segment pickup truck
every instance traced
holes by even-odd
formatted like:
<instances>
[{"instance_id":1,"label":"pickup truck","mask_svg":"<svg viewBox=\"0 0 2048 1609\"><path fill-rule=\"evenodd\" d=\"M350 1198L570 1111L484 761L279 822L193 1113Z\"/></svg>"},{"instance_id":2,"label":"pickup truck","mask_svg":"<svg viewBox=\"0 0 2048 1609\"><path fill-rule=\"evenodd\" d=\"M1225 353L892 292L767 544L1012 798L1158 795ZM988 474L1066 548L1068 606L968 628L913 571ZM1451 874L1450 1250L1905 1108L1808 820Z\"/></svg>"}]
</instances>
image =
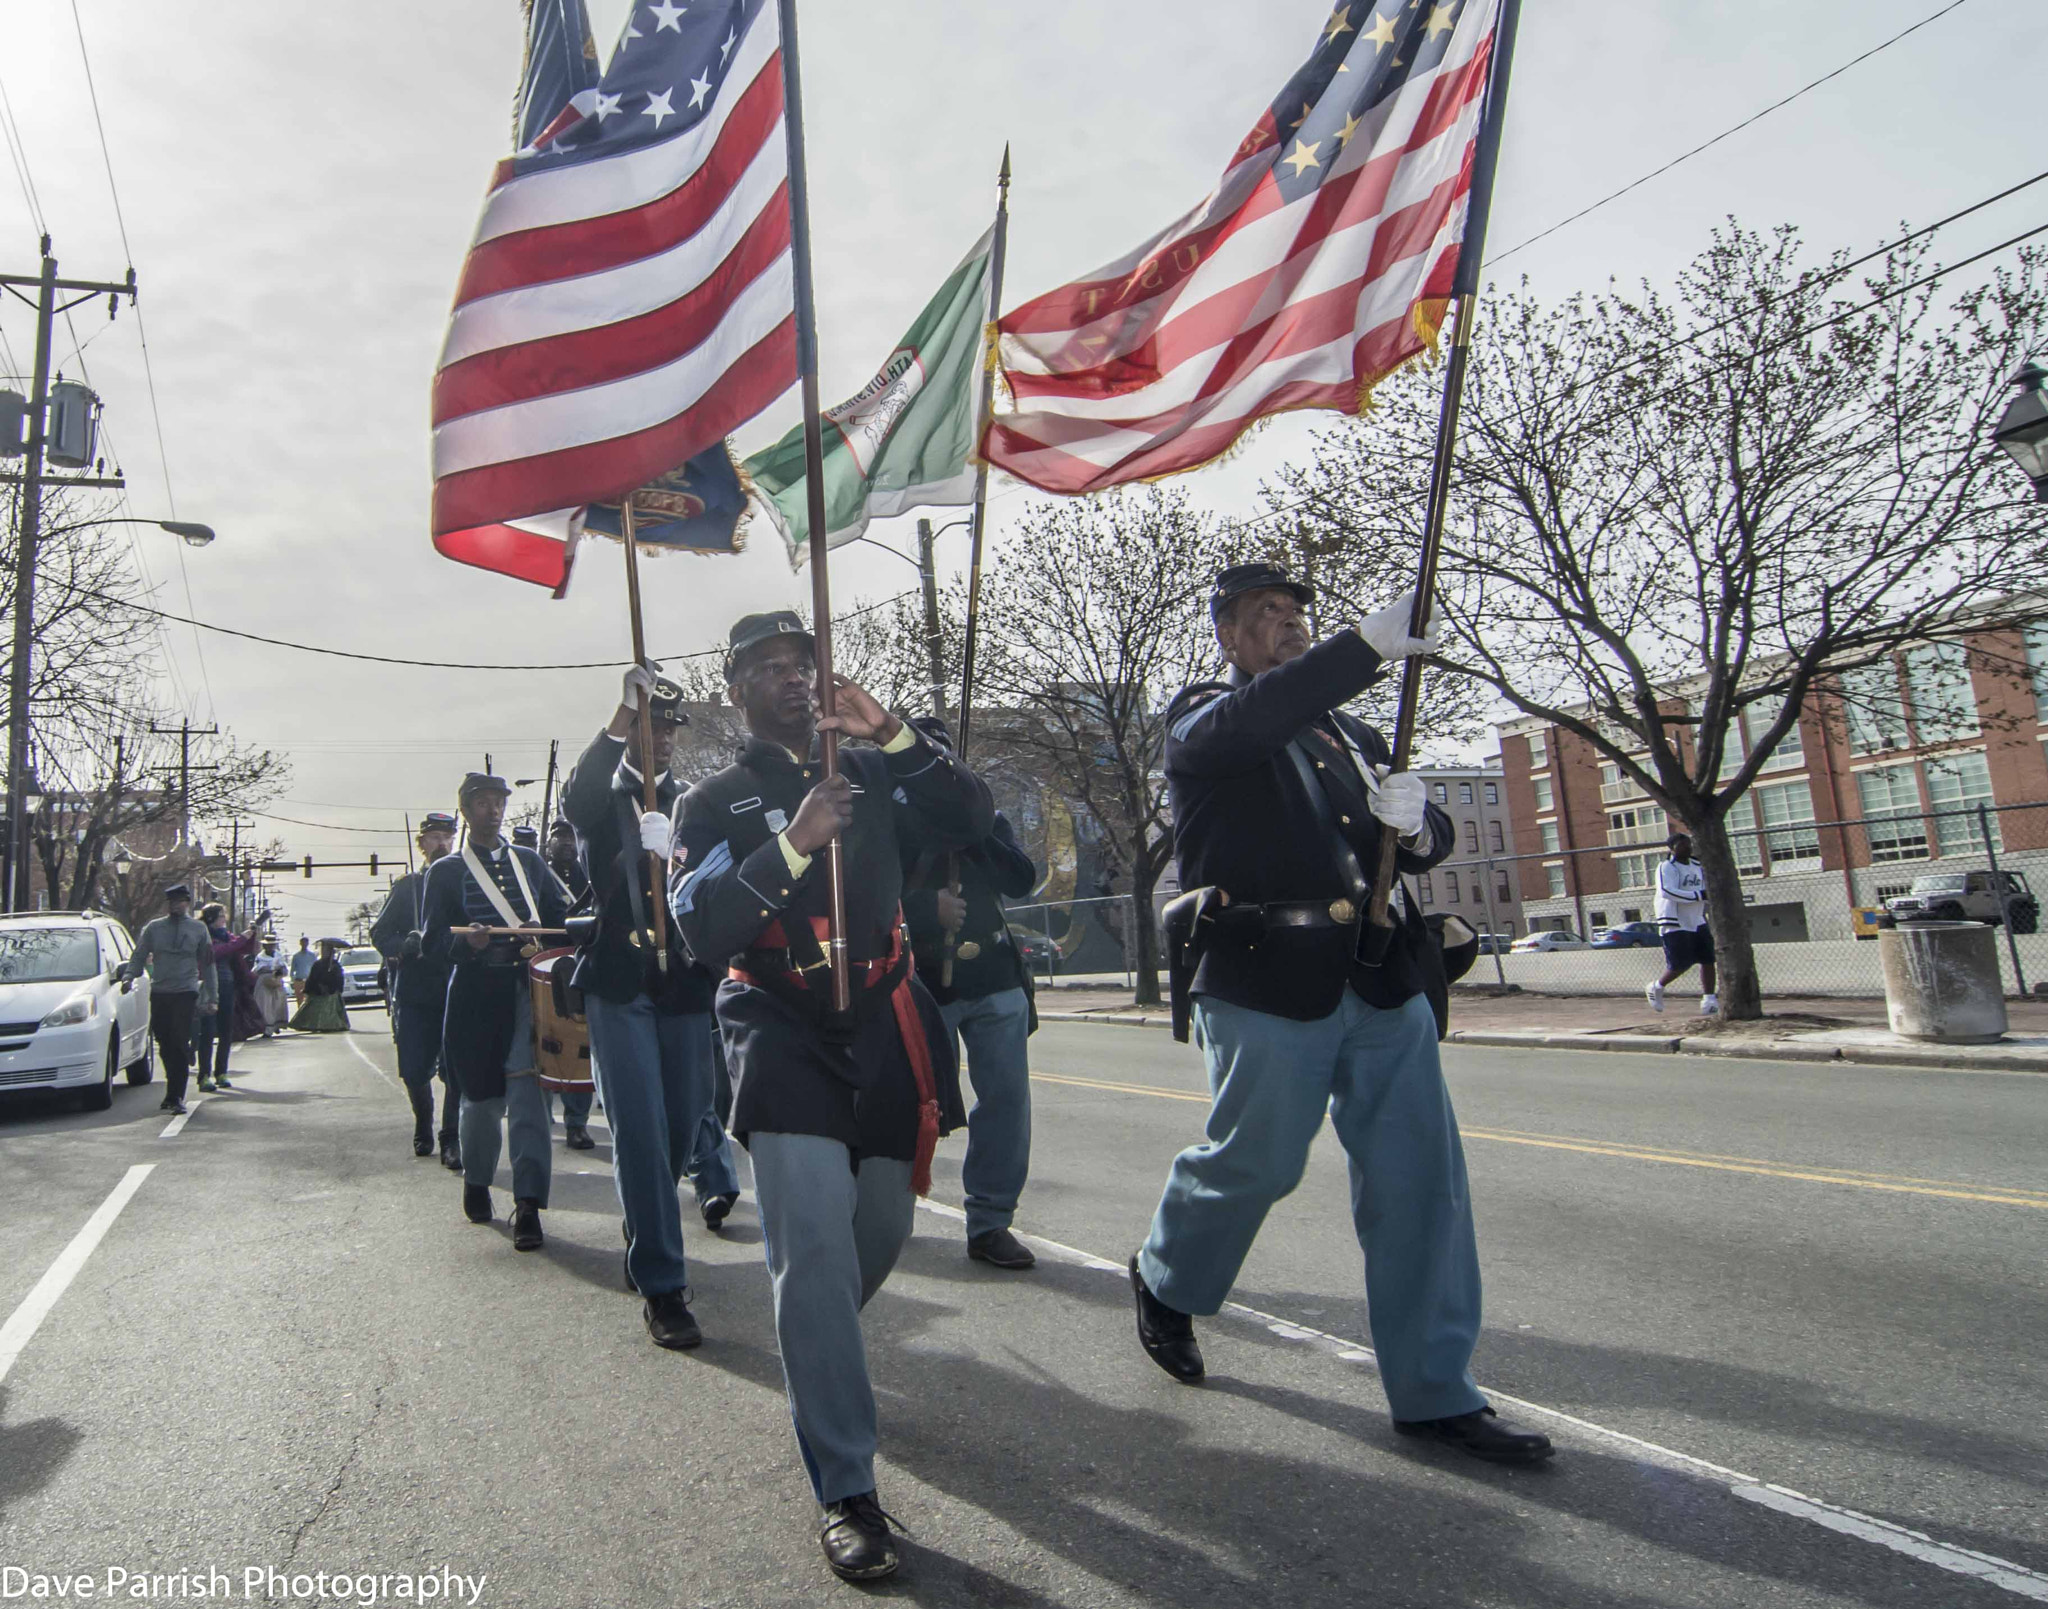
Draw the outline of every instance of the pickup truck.
<instances>
[{"instance_id":1,"label":"pickup truck","mask_svg":"<svg viewBox=\"0 0 2048 1609\"><path fill-rule=\"evenodd\" d=\"M2040 907L2023 874L2007 871L1974 870L1962 872L1926 873L1914 879L1907 894L1886 901L1886 912L1894 922L1941 920L1973 920L1996 926L2009 919L2014 934L2033 934L2039 929Z\"/></svg>"}]
</instances>

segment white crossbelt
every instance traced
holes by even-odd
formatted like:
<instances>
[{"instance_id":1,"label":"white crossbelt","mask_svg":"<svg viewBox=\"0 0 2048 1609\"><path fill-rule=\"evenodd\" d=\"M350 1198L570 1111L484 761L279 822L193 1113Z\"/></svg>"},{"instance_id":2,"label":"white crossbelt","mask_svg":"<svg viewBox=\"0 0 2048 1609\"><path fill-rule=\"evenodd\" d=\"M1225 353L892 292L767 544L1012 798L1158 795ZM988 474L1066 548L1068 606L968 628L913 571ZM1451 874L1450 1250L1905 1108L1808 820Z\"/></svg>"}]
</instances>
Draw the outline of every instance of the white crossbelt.
<instances>
[{"instance_id":1,"label":"white crossbelt","mask_svg":"<svg viewBox=\"0 0 2048 1609\"><path fill-rule=\"evenodd\" d=\"M532 916L524 920L517 916L497 882L471 845L465 844L461 851L465 863L507 928L538 926L540 919L539 908L514 846L506 848L515 880Z\"/></svg>"}]
</instances>

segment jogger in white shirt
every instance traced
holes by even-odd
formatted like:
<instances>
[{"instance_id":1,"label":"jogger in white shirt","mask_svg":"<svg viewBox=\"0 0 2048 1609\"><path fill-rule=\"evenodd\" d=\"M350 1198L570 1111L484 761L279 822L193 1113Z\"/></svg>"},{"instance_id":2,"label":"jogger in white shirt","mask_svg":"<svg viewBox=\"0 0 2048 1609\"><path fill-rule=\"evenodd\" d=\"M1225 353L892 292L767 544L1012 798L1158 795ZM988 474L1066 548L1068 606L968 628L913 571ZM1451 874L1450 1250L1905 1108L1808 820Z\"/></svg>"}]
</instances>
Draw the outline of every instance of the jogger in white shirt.
<instances>
[{"instance_id":1,"label":"jogger in white shirt","mask_svg":"<svg viewBox=\"0 0 2048 1609\"><path fill-rule=\"evenodd\" d=\"M1660 978L1646 987L1645 995L1653 1010L1664 1011L1664 990L1693 966L1699 966L1702 984L1701 1015L1711 1015L1718 1010L1713 933L1707 924L1704 870L1693 858L1690 835L1680 832L1667 841L1669 856L1657 869L1654 914L1661 930L1666 969Z\"/></svg>"}]
</instances>

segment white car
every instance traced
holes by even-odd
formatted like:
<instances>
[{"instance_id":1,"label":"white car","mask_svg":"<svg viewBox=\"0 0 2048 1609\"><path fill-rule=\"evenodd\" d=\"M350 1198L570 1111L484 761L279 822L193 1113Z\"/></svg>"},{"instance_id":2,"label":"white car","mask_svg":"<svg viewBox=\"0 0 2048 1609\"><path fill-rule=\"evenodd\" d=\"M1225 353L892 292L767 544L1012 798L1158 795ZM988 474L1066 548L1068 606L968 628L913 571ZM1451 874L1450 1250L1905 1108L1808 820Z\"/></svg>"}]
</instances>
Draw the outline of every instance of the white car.
<instances>
[{"instance_id":1,"label":"white car","mask_svg":"<svg viewBox=\"0 0 2048 1609\"><path fill-rule=\"evenodd\" d=\"M343 1005L354 1005L368 1003L385 1004L385 995L379 979L384 959L376 949L368 947L346 949L338 958L344 973Z\"/></svg>"},{"instance_id":2,"label":"white car","mask_svg":"<svg viewBox=\"0 0 2048 1609\"><path fill-rule=\"evenodd\" d=\"M1512 947L1513 953L1530 953L1548 951L1585 950L1591 947L1587 940L1571 932L1559 930L1543 930L1532 933L1517 941Z\"/></svg>"},{"instance_id":3,"label":"white car","mask_svg":"<svg viewBox=\"0 0 2048 1609\"><path fill-rule=\"evenodd\" d=\"M124 1072L130 1085L148 1084L154 1076L154 1052L150 1035L150 979L118 982L112 974L133 952L133 941L123 925L110 916L90 913L37 913L0 917L0 1094L39 1089L75 1091L84 1110L101 1111L111 1107L115 1075Z\"/></svg>"}]
</instances>

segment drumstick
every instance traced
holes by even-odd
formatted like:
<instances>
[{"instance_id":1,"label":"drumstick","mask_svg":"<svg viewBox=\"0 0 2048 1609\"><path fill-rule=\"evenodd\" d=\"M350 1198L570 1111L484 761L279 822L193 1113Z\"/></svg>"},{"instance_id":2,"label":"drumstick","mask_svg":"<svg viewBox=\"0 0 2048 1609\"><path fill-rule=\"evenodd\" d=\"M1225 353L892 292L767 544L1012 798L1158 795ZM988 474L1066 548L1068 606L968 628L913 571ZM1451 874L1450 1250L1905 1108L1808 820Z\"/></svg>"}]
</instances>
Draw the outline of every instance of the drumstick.
<instances>
[{"instance_id":1,"label":"drumstick","mask_svg":"<svg viewBox=\"0 0 2048 1609\"><path fill-rule=\"evenodd\" d=\"M491 937L568 937L568 930L561 928L545 928L525 927L515 928L482 926L478 925L459 930L466 933L481 932Z\"/></svg>"}]
</instances>

